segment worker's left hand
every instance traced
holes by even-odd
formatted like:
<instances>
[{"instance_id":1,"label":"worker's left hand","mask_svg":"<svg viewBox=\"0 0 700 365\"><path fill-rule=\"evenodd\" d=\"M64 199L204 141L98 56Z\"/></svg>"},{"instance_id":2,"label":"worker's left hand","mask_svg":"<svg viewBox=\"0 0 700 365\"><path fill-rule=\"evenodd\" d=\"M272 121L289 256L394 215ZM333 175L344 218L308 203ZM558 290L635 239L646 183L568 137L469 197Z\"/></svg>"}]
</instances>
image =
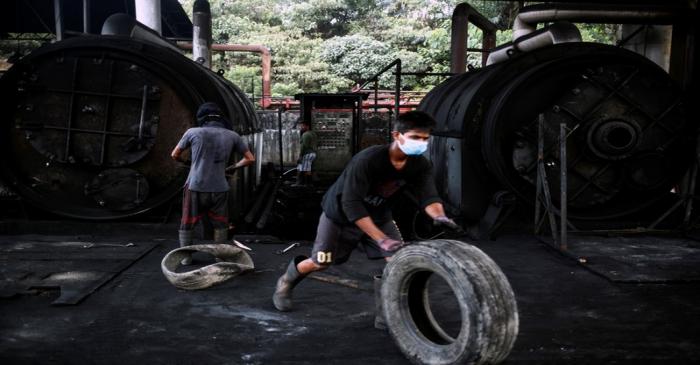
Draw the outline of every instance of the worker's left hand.
<instances>
[{"instance_id":1,"label":"worker's left hand","mask_svg":"<svg viewBox=\"0 0 700 365\"><path fill-rule=\"evenodd\" d=\"M397 250L402 246L405 244L401 241L396 240L388 237L387 237L377 241L378 245L380 246L382 250L392 252Z\"/></svg>"},{"instance_id":2,"label":"worker's left hand","mask_svg":"<svg viewBox=\"0 0 700 365\"><path fill-rule=\"evenodd\" d=\"M464 230L456 223L451 219L446 216L439 216L434 218L433 219L434 225L443 227L451 230L455 232L456 233L460 234L464 233Z\"/></svg>"}]
</instances>

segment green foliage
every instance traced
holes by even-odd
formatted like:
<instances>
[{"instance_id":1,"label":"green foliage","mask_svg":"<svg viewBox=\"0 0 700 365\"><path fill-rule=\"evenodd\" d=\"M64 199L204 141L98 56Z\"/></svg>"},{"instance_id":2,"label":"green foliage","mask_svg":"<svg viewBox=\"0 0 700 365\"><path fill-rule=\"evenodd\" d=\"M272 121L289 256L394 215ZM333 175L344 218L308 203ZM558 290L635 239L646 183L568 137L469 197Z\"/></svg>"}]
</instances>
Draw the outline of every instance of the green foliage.
<instances>
[{"instance_id":1,"label":"green foliage","mask_svg":"<svg viewBox=\"0 0 700 365\"><path fill-rule=\"evenodd\" d=\"M617 40L617 35L619 27L618 25L608 24L576 24L581 33L582 39L585 42L594 42L608 44L615 44Z\"/></svg>"},{"instance_id":2,"label":"green foliage","mask_svg":"<svg viewBox=\"0 0 700 365\"><path fill-rule=\"evenodd\" d=\"M414 72L449 72L451 12L460 0L210 0L213 16L213 34L215 43L261 44L270 48L273 57L272 90L274 96L292 95L301 92L331 92L346 91L374 74L396 58L402 59L403 70ZM259 55L244 53L227 54L214 56L214 69L224 69L225 75L247 92L253 91L259 96L261 73ZM497 33L497 45L510 41L512 21L518 10L517 2L504 2L473 0L468 3L504 30ZM580 25L584 41L614 43L617 27L605 25ZM404 90L428 90L437 82L437 78L405 76L402 81ZM481 48L481 31L470 25L468 48ZM469 51L467 62L476 68L481 66L481 53ZM394 79L389 71L380 81L381 87L392 87ZM194 0L180 0L190 16Z\"/></svg>"},{"instance_id":3,"label":"green foliage","mask_svg":"<svg viewBox=\"0 0 700 365\"><path fill-rule=\"evenodd\" d=\"M331 38L325 42L321 54L321 59L330 65L330 70L335 74L353 80L363 80L372 76L376 71L376 65L385 65L389 63L393 60L389 47L385 44L370 37L363 35L358 34Z\"/></svg>"}]
</instances>

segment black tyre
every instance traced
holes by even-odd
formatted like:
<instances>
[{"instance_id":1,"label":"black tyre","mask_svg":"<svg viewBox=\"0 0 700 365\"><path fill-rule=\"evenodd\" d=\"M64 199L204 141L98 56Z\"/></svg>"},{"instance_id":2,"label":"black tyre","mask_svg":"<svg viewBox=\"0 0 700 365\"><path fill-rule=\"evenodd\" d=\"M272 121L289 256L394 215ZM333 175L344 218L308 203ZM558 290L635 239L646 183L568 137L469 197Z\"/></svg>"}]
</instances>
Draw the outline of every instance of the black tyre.
<instances>
[{"instance_id":1,"label":"black tyre","mask_svg":"<svg viewBox=\"0 0 700 365\"><path fill-rule=\"evenodd\" d=\"M410 361L416 364L493 364L503 361L511 351L518 332L519 322L515 297L507 279L496 263L476 247L460 241L445 240L418 242L401 249L385 267L381 292L384 316L391 335L400 349ZM447 315L431 310L429 283L431 279L444 279L454 295L458 307L452 317L461 316L461 321L457 321L456 330L447 331L435 317Z\"/></svg>"}]
</instances>

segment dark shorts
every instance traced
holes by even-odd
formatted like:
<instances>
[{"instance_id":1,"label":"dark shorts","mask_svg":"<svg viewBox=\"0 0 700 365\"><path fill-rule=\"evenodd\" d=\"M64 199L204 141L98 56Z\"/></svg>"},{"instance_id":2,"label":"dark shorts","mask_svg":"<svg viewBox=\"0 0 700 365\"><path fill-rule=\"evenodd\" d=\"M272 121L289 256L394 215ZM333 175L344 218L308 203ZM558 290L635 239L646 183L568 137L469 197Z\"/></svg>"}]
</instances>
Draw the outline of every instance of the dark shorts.
<instances>
[{"instance_id":1,"label":"dark shorts","mask_svg":"<svg viewBox=\"0 0 700 365\"><path fill-rule=\"evenodd\" d=\"M323 212L320 218L315 241L313 246L311 259L315 263L321 265L342 264L348 260L353 250L360 245L360 248L364 250L368 258L373 259L379 259L392 256L394 252L382 250L375 241L369 238L360 228L355 225L340 225L332 221ZM393 221L378 222L377 227L389 237L396 240L403 240L397 226Z\"/></svg>"},{"instance_id":2,"label":"dark shorts","mask_svg":"<svg viewBox=\"0 0 700 365\"><path fill-rule=\"evenodd\" d=\"M216 192L218 193L190 191L186 185L183 191L182 216L180 230L192 230L195 224L204 218L205 213L209 219L214 229L221 229L228 228L228 192Z\"/></svg>"}]
</instances>

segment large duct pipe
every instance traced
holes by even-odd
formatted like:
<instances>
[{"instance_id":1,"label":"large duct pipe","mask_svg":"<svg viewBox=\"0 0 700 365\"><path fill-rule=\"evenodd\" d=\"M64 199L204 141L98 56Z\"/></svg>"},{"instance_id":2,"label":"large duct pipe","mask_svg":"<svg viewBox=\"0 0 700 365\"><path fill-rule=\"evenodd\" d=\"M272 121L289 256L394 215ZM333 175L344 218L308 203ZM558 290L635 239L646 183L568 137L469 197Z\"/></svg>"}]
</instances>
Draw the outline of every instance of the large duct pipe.
<instances>
[{"instance_id":1,"label":"large duct pipe","mask_svg":"<svg viewBox=\"0 0 700 365\"><path fill-rule=\"evenodd\" d=\"M180 50L172 44L161 37L161 35L145 25L139 22L128 14L118 13L112 15L105 20L101 32L102 35L116 35L130 37L136 39L143 40L163 46L180 52Z\"/></svg>"},{"instance_id":2,"label":"large duct pipe","mask_svg":"<svg viewBox=\"0 0 700 365\"><path fill-rule=\"evenodd\" d=\"M567 22L558 22L549 26L519 38L516 40L502 45L496 48L492 49L485 64L489 65L506 60L516 53L527 52L553 44L581 41L581 34L577 27L571 23Z\"/></svg>"},{"instance_id":3,"label":"large duct pipe","mask_svg":"<svg viewBox=\"0 0 700 365\"><path fill-rule=\"evenodd\" d=\"M266 108L271 105L271 54L268 47L261 45L249 45L227 44L213 44L210 48L214 51L220 51L227 52L231 51L246 52L260 53L262 58L262 84L263 92L261 102L261 107ZM176 46L186 50L192 49L193 45L190 43L182 42L178 42Z\"/></svg>"},{"instance_id":4,"label":"large duct pipe","mask_svg":"<svg viewBox=\"0 0 700 365\"><path fill-rule=\"evenodd\" d=\"M161 9L161 0L135 0L136 20L153 30L160 35L162 34Z\"/></svg>"},{"instance_id":5,"label":"large duct pipe","mask_svg":"<svg viewBox=\"0 0 700 365\"><path fill-rule=\"evenodd\" d=\"M538 23L549 22L564 20L573 22L590 23L629 24L670 24L683 15L679 10L666 7L642 5L599 4L591 5L567 4L539 4L523 8L515 19L513 27L513 41L535 31Z\"/></svg>"},{"instance_id":6,"label":"large duct pipe","mask_svg":"<svg viewBox=\"0 0 700 365\"><path fill-rule=\"evenodd\" d=\"M475 9L466 3L460 3L455 9L452 15L451 38L451 73L462 73L466 72L468 36L468 27L469 21L483 31L482 58L482 63L486 63L488 53L484 51L493 48L496 43L496 35L497 27Z\"/></svg>"},{"instance_id":7,"label":"large duct pipe","mask_svg":"<svg viewBox=\"0 0 700 365\"><path fill-rule=\"evenodd\" d=\"M206 0L195 0L193 7L193 59L197 62L208 68L211 68L211 56L212 34L210 3Z\"/></svg>"}]
</instances>

